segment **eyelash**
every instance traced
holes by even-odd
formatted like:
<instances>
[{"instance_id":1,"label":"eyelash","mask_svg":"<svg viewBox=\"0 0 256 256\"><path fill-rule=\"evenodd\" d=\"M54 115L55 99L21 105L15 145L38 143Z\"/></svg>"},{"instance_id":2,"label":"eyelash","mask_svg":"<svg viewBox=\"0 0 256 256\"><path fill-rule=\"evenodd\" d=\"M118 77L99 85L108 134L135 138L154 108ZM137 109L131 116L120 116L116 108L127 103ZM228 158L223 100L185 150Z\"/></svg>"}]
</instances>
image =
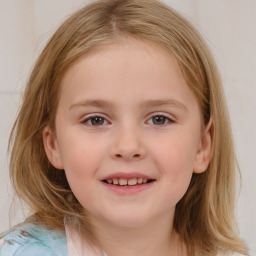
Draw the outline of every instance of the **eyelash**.
<instances>
[{"instance_id":1,"label":"eyelash","mask_svg":"<svg viewBox=\"0 0 256 256\"><path fill-rule=\"evenodd\" d=\"M151 124L153 125L160 126L164 126L170 124L170 123L174 123L174 122L173 118L169 115L161 113L157 113L153 114L149 120L150 120L155 117L161 117L165 118L165 123L161 125Z\"/></svg>"},{"instance_id":2,"label":"eyelash","mask_svg":"<svg viewBox=\"0 0 256 256\"><path fill-rule=\"evenodd\" d=\"M159 124L161 125L153 124L152 122L152 125L159 126L164 126L174 122L173 117L172 119L169 115L161 113L155 113L155 114L151 116L149 120L153 119L155 117L163 117L165 121L164 124ZM102 118L104 123L105 123L106 120L107 122L106 118L103 117L99 114L95 114L93 115L92 115L83 120L81 123L89 126L95 126L95 127L99 126L103 126L105 124L98 125L94 125L91 123L89 124L88 122L93 120L93 118Z\"/></svg>"},{"instance_id":3,"label":"eyelash","mask_svg":"<svg viewBox=\"0 0 256 256\"><path fill-rule=\"evenodd\" d=\"M103 117L99 114L96 114L92 115L83 120L81 123L89 126L97 126L97 125L93 125L92 123L90 124L87 123L91 120L91 122L93 118L102 118L104 121L105 123L106 119L106 118ZM99 125L98 126L102 126L103 125Z\"/></svg>"}]
</instances>

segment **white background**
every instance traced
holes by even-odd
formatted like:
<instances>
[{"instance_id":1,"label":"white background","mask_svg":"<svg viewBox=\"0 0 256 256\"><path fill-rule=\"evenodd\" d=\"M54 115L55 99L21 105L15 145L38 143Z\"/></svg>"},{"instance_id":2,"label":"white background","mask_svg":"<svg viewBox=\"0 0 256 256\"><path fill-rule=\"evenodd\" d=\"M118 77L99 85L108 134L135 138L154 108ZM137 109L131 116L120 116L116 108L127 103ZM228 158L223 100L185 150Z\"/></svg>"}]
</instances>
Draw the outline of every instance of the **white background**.
<instances>
[{"instance_id":1,"label":"white background","mask_svg":"<svg viewBox=\"0 0 256 256\"><path fill-rule=\"evenodd\" d=\"M238 158L243 176L243 181L237 208L237 214L242 237L246 240L255 253L256 251L256 185L256 170L255 166L256 152L256 54L256 0L165 0L165 2L186 16L201 32L210 46L220 69L229 107ZM12 189L9 181L8 169L7 143L11 127L18 110L23 89L34 62L46 41L57 28L59 24L75 10L90 1L74 0L0 0L0 232L9 228L9 209L12 198ZM15 210L16 215L13 219L12 225L24 219L20 207Z\"/></svg>"}]
</instances>

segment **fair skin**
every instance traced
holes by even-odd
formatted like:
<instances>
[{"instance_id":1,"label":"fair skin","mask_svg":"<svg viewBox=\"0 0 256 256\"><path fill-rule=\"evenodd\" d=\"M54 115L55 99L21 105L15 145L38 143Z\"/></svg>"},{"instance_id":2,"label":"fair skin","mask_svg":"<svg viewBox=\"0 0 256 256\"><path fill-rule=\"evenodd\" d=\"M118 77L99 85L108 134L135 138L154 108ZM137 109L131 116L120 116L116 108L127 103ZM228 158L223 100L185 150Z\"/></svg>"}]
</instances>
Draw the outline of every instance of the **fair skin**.
<instances>
[{"instance_id":1,"label":"fair skin","mask_svg":"<svg viewBox=\"0 0 256 256\"><path fill-rule=\"evenodd\" d=\"M51 163L58 169L64 169L71 188L74 194L84 208L95 230L95 235L106 252L111 256L146 255L187 255L186 250L181 253L177 235L173 229L173 221L176 204L186 192L193 173L203 173L209 165L211 142L210 124L202 129L200 110L193 92L189 88L175 59L163 49L155 45L131 39L96 51L81 58L67 70L61 82L60 98L56 115L56 132L47 126L43 132L45 150ZM137 179L137 183L131 187L113 183L115 178L119 183L121 178L127 181ZM138 178L148 178L145 184L138 184ZM112 183L108 185L106 178Z\"/></svg>"}]
</instances>

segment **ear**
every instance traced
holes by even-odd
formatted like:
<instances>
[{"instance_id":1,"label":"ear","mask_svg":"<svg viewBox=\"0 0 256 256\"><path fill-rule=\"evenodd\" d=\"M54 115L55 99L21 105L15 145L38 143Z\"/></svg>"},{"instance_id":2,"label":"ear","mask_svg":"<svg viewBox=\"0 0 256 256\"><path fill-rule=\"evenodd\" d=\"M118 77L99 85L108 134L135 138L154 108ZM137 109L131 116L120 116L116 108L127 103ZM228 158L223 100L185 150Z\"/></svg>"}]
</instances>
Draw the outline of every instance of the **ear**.
<instances>
[{"instance_id":1,"label":"ear","mask_svg":"<svg viewBox=\"0 0 256 256\"><path fill-rule=\"evenodd\" d=\"M48 126L46 126L43 130L42 137L43 135L43 142L45 151L48 158L48 159L53 166L58 169L64 169L57 141L56 136L53 130Z\"/></svg>"},{"instance_id":2,"label":"ear","mask_svg":"<svg viewBox=\"0 0 256 256\"><path fill-rule=\"evenodd\" d=\"M206 171L207 168L211 159L212 147L213 126L212 120L210 120L204 130L201 136L200 140L196 157L194 167L194 173L201 173L205 171Z\"/></svg>"}]
</instances>

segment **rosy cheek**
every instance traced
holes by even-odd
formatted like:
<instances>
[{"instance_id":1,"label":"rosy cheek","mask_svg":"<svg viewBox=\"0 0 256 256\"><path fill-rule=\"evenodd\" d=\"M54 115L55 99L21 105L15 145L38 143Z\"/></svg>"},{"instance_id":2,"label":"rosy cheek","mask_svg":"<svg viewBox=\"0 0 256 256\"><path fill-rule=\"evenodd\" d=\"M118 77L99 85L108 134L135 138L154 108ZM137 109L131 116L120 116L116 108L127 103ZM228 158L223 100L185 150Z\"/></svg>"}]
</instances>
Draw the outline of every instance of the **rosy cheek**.
<instances>
[{"instance_id":1,"label":"rosy cheek","mask_svg":"<svg viewBox=\"0 0 256 256\"><path fill-rule=\"evenodd\" d=\"M193 164L193 160L194 148L185 146L183 146L188 144L183 142L179 139L179 141L172 140L171 142L160 145L156 145L152 150L153 150L151 154L154 158L156 165L160 167L160 172L166 172L171 175L172 175L175 180L175 177L180 175L181 173L192 172Z\"/></svg>"},{"instance_id":2,"label":"rosy cheek","mask_svg":"<svg viewBox=\"0 0 256 256\"><path fill-rule=\"evenodd\" d=\"M69 146L68 146L64 148L68 149L63 152L63 156L64 166L66 170L66 172L72 173L76 178L81 179L85 176L88 177L93 177L97 172L103 159L104 153L103 155L104 148L98 144L92 143L88 143L91 141L87 141L87 143L81 143L74 144L70 143Z\"/></svg>"}]
</instances>

